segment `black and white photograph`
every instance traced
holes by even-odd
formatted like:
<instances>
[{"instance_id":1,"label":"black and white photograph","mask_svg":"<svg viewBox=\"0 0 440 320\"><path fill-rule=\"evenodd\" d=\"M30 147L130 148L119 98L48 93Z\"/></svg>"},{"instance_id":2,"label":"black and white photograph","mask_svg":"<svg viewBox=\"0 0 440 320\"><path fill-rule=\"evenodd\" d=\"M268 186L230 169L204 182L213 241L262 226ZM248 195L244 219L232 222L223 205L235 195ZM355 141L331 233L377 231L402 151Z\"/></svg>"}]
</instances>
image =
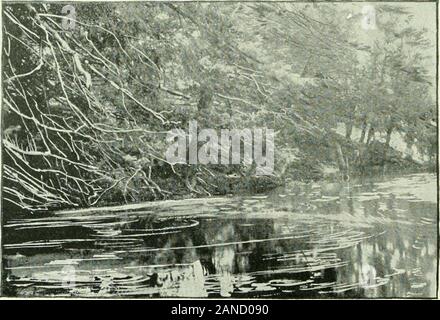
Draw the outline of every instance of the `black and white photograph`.
<instances>
[{"instance_id":1,"label":"black and white photograph","mask_svg":"<svg viewBox=\"0 0 440 320\"><path fill-rule=\"evenodd\" d=\"M438 43L438 2L290 1L1 1L1 299L177 299L355 299L438 299ZM267 313L260 304L252 312Z\"/></svg>"}]
</instances>

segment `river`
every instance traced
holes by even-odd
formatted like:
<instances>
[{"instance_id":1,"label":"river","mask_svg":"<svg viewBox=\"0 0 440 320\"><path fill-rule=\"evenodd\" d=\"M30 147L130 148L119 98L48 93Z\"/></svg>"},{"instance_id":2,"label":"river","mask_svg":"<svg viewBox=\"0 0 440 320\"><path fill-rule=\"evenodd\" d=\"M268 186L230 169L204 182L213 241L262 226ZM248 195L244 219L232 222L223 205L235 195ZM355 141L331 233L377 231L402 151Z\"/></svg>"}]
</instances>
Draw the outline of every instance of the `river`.
<instances>
[{"instance_id":1,"label":"river","mask_svg":"<svg viewBox=\"0 0 440 320\"><path fill-rule=\"evenodd\" d=\"M123 207L110 207L106 209L78 210L16 218L5 223L3 233L4 294L13 296L142 297L221 297L322 298L435 297L437 288L437 179L435 174L412 174L403 176L377 178L343 184L323 182L277 189L266 194L250 196L236 196L155 202Z\"/></svg>"}]
</instances>

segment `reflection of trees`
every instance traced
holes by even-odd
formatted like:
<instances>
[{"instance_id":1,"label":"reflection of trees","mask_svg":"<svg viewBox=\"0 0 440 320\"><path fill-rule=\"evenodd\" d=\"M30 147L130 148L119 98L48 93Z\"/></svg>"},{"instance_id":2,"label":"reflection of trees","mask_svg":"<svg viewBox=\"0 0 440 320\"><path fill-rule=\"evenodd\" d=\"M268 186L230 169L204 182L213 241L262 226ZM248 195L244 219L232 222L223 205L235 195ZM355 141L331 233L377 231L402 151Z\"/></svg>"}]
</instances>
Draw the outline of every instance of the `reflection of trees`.
<instances>
[{"instance_id":1,"label":"reflection of trees","mask_svg":"<svg viewBox=\"0 0 440 320\"><path fill-rule=\"evenodd\" d=\"M214 269L220 283L220 295L229 297L233 290L235 279L233 273L245 273L253 270L264 269L265 267L262 263L262 257L264 253L273 252L273 246L275 242L265 242L263 243L241 243L232 245L218 246L214 247L211 257ZM219 223L214 223L210 229L206 231L207 238L206 242L211 243L244 242L256 239L266 239L272 237L273 233L273 225L266 220L264 224L259 221L236 220L234 223L223 221ZM251 224L247 226L246 223Z\"/></svg>"},{"instance_id":2,"label":"reflection of trees","mask_svg":"<svg viewBox=\"0 0 440 320\"><path fill-rule=\"evenodd\" d=\"M264 253L273 252L276 242L269 242L262 244L249 243L227 244L233 242L249 241L255 239L270 238L273 234L273 224L258 222L250 228L241 220L234 221L218 220L220 221L201 222L200 228L191 232L181 232L171 235L146 239L146 245L164 249L153 253L139 256L141 264L151 264L155 265L168 264L178 264L193 263L188 267L174 268L170 271L158 272L153 275L151 285L160 287L164 295L183 296L206 296L206 289L204 288L205 272L215 275L219 282L221 296L230 296L234 289L235 273L245 273L251 270L263 269L267 266L261 264L261 258ZM147 228L158 225L148 220L142 227ZM193 248L204 244L208 247ZM184 249L171 249L176 247L187 247Z\"/></svg>"},{"instance_id":3,"label":"reflection of trees","mask_svg":"<svg viewBox=\"0 0 440 320\"><path fill-rule=\"evenodd\" d=\"M428 296L433 290L435 276L432 271L434 266L432 262L436 260L436 254L434 249L431 253L429 249L430 243L426 231L421 229L418 225L410 227L397 223L388 229L386 233L362 242L350 250L344 258L351 262L349 268L338 269L338 283L358 283L362 284L362 271L374 267L376 279L374 281L377 285L380 280L389 278L389 283L383 285L371 286L366 285L356 289L356 296L377 297L404 297L410 295L417 295ZM379 229L375 228L372 232L378 234ZM426 276L432 273L432 280ZM406 243L410 244L405 246Z\"/></svg>"},{"instance_id":4,"label":"reflection of trees","mask_svg":"<svg viewBox=\"0 0 440 320\"><path fill-rule=\"evenodd\" d=\"M229 297L233 290L233 277L235 262L235 249L232 245L223 246L215 247L212 253L212 259L220 284L220 295L224 297ZM217 243L228 242L235 238L234 235L234 226L229 223L222 225L214 235L212 242Z\"/></svg>"},{"instance_id":5,"label":"reflection of trees","mask_svg":"<svg viewBox=\"0 0 440 320\"><path fill-rule=\"evenodd\" d=\"M266 219L246 218L245 212L239 219L202 219L196 228L178 229L176 233L159 234L168 227L186 225L191 219L184 217L164 219L154 215L141 217L136 221L121 225L123 236L150 234L144 237L138 237L146 251L127 251L127 256L120 254L124 259L111 262L112 270L121 264L120 272L127 272L124 266L129 265L130 274L144 277L150 292L164 296L205 296L212 294L228 296L246 287L250 291L240 291L248 295L257 295L268 289L267 295L304 296L322 296L319 292L324 291L341 296L364 297L431 296L435 294L435 275L437 251L434 226L421 223L423 219L435 218L435 205L393 196L357 201L350 192L339 197L339 202L324 201L316 210L319 215L308 220L300 221L289 217ZM125 279L121 282L119 275L107 274L102 277L102 272L96 270L110 267L108 261L92 261L88 269L96 271L99 276L93 279L97 288L94 292L105 291L109 294L118 294L118 290L144 290L137 287L127 289ZM368 217L367 221L379 221L365 229L353 223L357 220L351 216L350 224L322 217L323 213L355 212L358 218ZM65 252L48 254L47 261L43 259L40 249L37 262L45 265L51 261L65 259ZM259 242L250 242L257 239L270 239L276 237L303 234L305 238ZM281 284L298 281L313 280L313 285L285 287L275 287ZM64 239L77 229L68 228L60 239ZM333 261L347 262L348 266L332 265ZM153 229L163 230L152 236ZM353 238L350 230L361 236ZM124 219L132 221L128 213ZM82 261L81 268L85 268L86 262ZM364 235L377 235L364 239ZM25 240L32 236L23 234ZM6 261L12 268L11 261ZM387 219L370 219L382 217Z\"/></svg>"}]
</instances>

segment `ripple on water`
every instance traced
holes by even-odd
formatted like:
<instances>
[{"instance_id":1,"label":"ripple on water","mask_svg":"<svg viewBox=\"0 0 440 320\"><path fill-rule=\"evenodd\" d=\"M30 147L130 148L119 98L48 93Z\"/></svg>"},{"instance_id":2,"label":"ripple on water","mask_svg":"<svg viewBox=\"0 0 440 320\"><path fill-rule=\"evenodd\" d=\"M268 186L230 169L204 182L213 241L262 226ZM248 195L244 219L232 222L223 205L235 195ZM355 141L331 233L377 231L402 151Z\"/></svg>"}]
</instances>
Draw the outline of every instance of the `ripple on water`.
<instances>
[{"instance_id":1,"label":"ripple on water","mask_svg":"<svg viewBox=\"0 0 440 320\"><path fill-rule=\"evenodd\" d=\"M5 235L6 284L16 295L95 296L143 296L148 297L171 296L270 297L369 296L428 296L435 292L436 231L437 215L435 200L421 193L435 185L435 177L424 175L413 175L370 184L329 189L324 192L340 192L336 195L323 195L320 184L308 189L257 196L186 200L134 205L96 210L65 211L51 216L10 220L4 227Z\"/></svg>"}]
</instances>

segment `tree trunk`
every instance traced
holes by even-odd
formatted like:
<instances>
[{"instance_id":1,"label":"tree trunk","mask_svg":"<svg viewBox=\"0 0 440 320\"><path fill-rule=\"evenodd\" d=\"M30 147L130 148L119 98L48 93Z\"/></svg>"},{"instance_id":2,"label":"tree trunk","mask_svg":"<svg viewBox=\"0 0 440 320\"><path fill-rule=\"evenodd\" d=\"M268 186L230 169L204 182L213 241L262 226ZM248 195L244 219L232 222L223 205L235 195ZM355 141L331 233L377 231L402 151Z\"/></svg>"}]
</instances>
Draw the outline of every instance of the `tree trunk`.
<instances>
[{"instance_id":1,"label":"tree trunk","mask_svg":"<svg viewBox=\"0 0 440 320\"><path fill-rule=\"evenodd\" d=\"M351 140L351 136L353 129L353 122L349 121L351 122L346 122L345 125L346 133L345 131L345 136L347 140Z\"/></svg>"},{"instance_id":2,"label":"tree trunk","mask_svg":"<svg viewBox=\"0 0 440 320\"><path fill-rule=\"evenodd\" d=\"M341 146L338 142L335 142L334 145L335 145L336 157L337 162L340 173L342 176L344 180L348 180L348 166L343 154Z\"/></svg>"},{"instance_id":3,"label":"tree trunk","mask_svg":"<svg viewBox=\"0 0 440 320\"><path fill-rule=\"evenodd\" d=\"M386 138L385 147L385 151L387 152L390 145L391 135L393 130L393 126L392 126L388 128L386 132Z\"/></svg>"},{"instance_id":4,"label":"tree trunk","mask_svg":"<svg viewBox=\"0 0 440 320\"><path fill-rule=\"evenodd\" d=\"M390 144L391 136L392 132L394 127L390 125L386 131L386 139L384 147L382 162L383 172L384 174L385 172L387 161L388 152Z\"/></svg>"},{"instance_id":5,"label":"tree trunk","mask_svg":"<svg viewBox=\"0 0 440 320\"><path fill-rule=\"evenodd\" d=\"M372 141L372 137L374 141L374 134L375 132L374 127L370 127L370 130L369 128L366 144L369 145Z\"/></svg>"},{"instance_id":6,"label":"tree trunk","mask_svg":"<svg viewBox=\"0 0 440 320\"><path fill-rule=\"evenodd\" d=\"M383 160L382 158L383 164L385 164L387 160L388 150L390 147L391 135L393 132L394 127L393 126L389 126L387 130L387 136L385 142L385 144L383 152Z\"/></svg>"},{"instance_id":7,"label":"tree trunk","mask_svg":"<svg viewBox=\"0 0 440 320\"><path fill-rule=\"evenodd\" d=\"M362 123L362 127L361 136L359 142L362 143L364 142L366 134L367 124L365 121Z\"/></svg>"}]
</instances>

